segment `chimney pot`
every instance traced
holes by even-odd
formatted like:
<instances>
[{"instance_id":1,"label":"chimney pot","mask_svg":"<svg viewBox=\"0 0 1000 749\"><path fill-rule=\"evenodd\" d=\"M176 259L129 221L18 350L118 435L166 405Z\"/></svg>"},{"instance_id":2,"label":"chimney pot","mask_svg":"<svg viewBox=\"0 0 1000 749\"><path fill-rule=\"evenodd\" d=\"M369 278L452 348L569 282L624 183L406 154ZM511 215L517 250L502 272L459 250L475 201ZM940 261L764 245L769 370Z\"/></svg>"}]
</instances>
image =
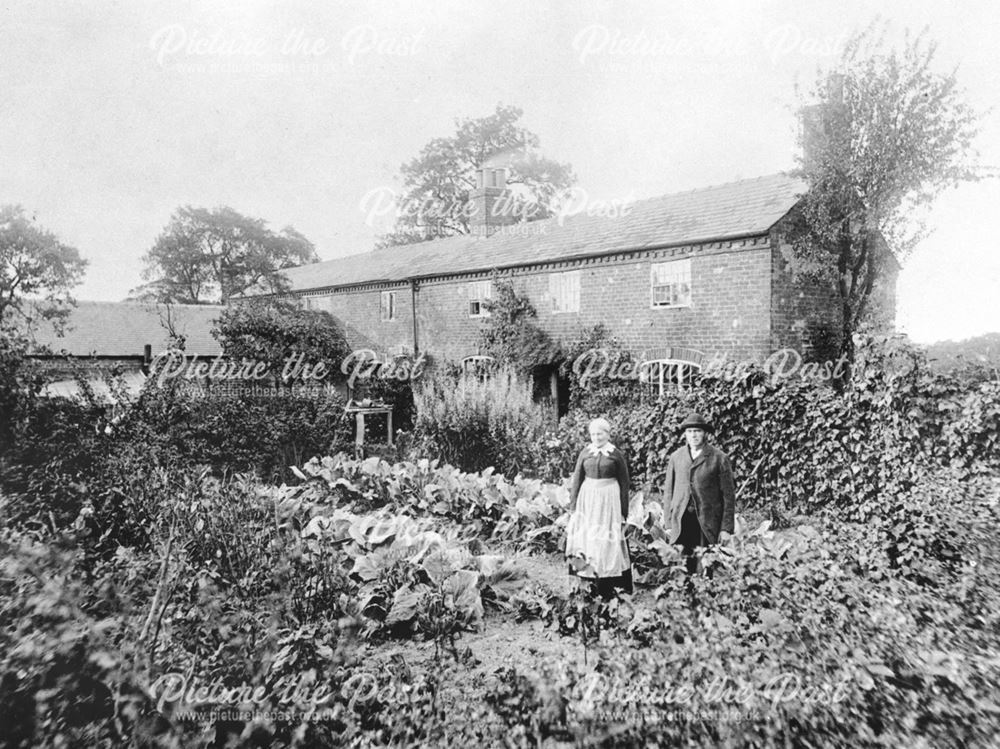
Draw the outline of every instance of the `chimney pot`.
<instances>
[{"instance_id":1,"label":"chimney pot","mask_svg":"<svg viewBox=\"0 0 1000 749\"><path fill-rule=\"evenodd\" d=\"M503 167L495 167L484 164L477 169L477 187L470 196L475 208L469 219L470 231L487 237L501 226L513 223L517 218L499 202L505 200L505 193L507 169Z\"/></svg>"}]
</instances>

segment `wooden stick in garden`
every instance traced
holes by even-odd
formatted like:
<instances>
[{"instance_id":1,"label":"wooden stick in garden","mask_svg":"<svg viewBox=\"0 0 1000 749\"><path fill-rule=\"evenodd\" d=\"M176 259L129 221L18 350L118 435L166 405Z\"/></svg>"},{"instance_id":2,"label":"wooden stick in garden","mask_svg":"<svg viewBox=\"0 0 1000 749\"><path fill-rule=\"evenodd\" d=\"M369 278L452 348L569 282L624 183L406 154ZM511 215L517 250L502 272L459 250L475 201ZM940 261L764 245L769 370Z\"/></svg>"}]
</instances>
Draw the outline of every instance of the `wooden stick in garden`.
<instances>
[{"instance_id":1,"label":"wooden stick in garden","mask_svg":"<svg viewBox=\"0 0 1000 749\"><path fill-rule=\"evenodd\" d=\"M149 613L146 618L138 638L139 642L145 645L151 628L157 619L157 615L162 616L161 602L165 597L163 591L169 567L169 562L176 531L177 516L176 511L172 517L169 535L162 559L158 580L157 587L152 600ZM164 609L167 602L163 602Z\"/></svg>"},{"instance_id":2,"label":"wooden stick in garden","mask_svg":"<svg viewBox=\"0 0 1000 749\"><path fill-rule=\"evenodd\" d=\"M736 499L740 496L754 477L767 456L763 455L757 462L746 479L736 493Z\"/></svg>"}]
</instances>

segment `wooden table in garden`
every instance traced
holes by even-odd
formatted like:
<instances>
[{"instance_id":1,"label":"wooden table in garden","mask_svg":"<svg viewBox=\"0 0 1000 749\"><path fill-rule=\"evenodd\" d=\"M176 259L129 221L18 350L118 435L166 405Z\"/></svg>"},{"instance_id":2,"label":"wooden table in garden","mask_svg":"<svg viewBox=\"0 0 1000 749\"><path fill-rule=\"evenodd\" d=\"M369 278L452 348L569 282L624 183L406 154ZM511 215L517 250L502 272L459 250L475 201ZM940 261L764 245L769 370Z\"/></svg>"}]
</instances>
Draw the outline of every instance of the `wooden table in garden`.
<instances>
[{"instance_id":1,"label":"wooden table in garden","mask_svg":"<svg viewBox=\"0 0 1000 749\"><path fill-rule=\"evenodd\" d=\"M368 406L354 406L350 405L345 407L345 413L355 415L356 425L356 448L360 449L363 445L365 430L365 417L368 415L377 415L384 414L387 418L387 444L392 447L393 443L392 407L388 405Z\"/></svg>"}]
</instances>

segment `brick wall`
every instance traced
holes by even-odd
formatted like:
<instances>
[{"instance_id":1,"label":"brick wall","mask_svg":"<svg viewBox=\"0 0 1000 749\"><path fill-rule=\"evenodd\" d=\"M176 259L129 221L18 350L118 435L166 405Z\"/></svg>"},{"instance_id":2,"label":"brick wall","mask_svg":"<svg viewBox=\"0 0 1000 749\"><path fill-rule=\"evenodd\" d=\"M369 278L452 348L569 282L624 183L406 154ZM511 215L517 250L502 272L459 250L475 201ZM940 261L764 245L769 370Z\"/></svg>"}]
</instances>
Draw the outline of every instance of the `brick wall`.
<instances>
[{"instance_id":1,"label":"brick wall","mask_svg":"<svg viewBox=\"0 0 1000 749\"><path fill-rule=\"evenodd\" d=\"M839 298L833 289L821 284L795 281L784 257L788 247L779 226L772 234L773 285L772 290L772 349L793 348L801 354L804 361L834 359L839 348L842 316ZM899 266L893 261L882 279L876 284L869 302L868 322L876 331L887 332L894 328L896 305L896 282Z\"/></svg>"},{"instance_id":2,"label":"brick wall","mask_svg":"<svg viewBox=\"0 0 1000 749\"><path fill-rule=\"evenodd\" d=\"M425 283L421 284L417 293L418 322L418 342L421 350L436 358L458 361L465 357L478 353L479 334L485 318L469 317L469 285L474 281L489 280L487 275L453 280Z\"/></svg>"},{"instance_id":3,"label":"brick wall","mask_svg":"<svg viewBox=\"0 0 1000 749\"><path fill-rule=\"evenodd\" d=\"M595 261L555 270L579 270L581 303L579 313L554 313L549 292L549 271L514 276L515 287L527 294L539 311L537 323L552 336L567 341L577 338L600 322L630 350L654 358L666 354L665 349L672 347L693 348L708 354L725 351L741 357L760 350L768 344L769 265L766 250L742 250L731 252L691 256L692 303L690 307L656 308L651 307L651 264L685 257L665 254L608 262Z\"/></svg>"},{"instance_id":4,"label":"brick wall","mask_svg":"<svg viewBox=\"0 0 1000 749\"><path fill-rule=\"evenodd\" d=\"M772 252L773 275L772 296L772 325L771 350L792 348L802 355L805 361L830 358L838 348L841 325L839 302L832 290L821 284L798 281L793 278L784 254L780 237L776 237Z\"/></svg>"},{"instance_id":5,"label":"brick wall","mask_svg":"<svg viewBox=\"0 0 1000 749\"><path fill-rule=\"evenodd\" d=\"M379 285L308 297L310 307L330 312L343 326L348 345L354 350L367 348L382 353L394 353L402 347L412 351L413 323L413 308L409 283L390 285ZM396 315L394 320L385 321L381 319L381 295L383 291L396 292Z\"/></svg>"},{"instance_id":6,"label":"brick wall","mask_svg":"<svg viewBox=\"0 0 1000 749\"><path fill-rule=\"evenodd\" d=\"M692 348L709 355L723 352L738 358L762 358L769 353L772 339L770 321L772 254L770 240L765 237L740 242L657 251L537 266L500 275L511 280L519 291L526 292L538 311L537 324L557 339L574 340L600 322L633 352L657 359L669 347ZM484 274L422 281L417 289L418 341L420 350L439 358L455 360L478 353L479 332L484 320L469 316L468 288L472 281L488 279ZM412 310L409 286L398 286L398 321L382 322L379 318L379 287L312 297L312 306L329 311L344 323L350 346L392 351L401 346L412 347ZM690 308L652 308L651 303L651 264L691 257L692 301ZM580 271L580 312L553 313L549 285L550 273Z\"/></svg>"}]
</instances>

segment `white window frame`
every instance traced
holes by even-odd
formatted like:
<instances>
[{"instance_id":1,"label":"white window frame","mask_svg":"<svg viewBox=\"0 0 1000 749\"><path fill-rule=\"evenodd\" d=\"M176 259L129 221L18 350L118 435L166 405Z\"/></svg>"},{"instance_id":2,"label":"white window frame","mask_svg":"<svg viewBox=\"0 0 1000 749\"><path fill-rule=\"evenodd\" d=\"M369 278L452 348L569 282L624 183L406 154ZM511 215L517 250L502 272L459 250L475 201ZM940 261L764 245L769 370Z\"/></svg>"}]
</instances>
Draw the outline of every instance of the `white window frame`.
<instances>
[{"instance_id":1,"label":"white window frame","mask_svg":"<svg viewBox=\"0 0 1000 749\"><path fill-rule=\"evenodd\" d=\"M471 355L462 359L461 363L462 373L467 374L474 375L482 382L484 382L492 377L496 364L495 358L491 356L479 355Z\"/></svg>"},{"instance_id":2,"label":"white window frame","mask_svg":"<svg viewBox=\"0 0 1000 749\"><path fill-rule=\"evenodd\" d=\"M651 307L655 309L668 308L682 308L692 306L692 292L691 259L685 258L664 262L651 264L650 286L651 292Z\"/></svg>"},{"instance_id":3,"label":"white window frame","mask_svg":"<svg viewBox=\"0 0 1000 749\"><path fill-rule=\"evenodd\" d=\"M665 359L643 361L639 369L640 381L644 383L657 392L658 398L663 398L666 389L675 389L679 392L684 392L691 387L695 378L701 372L701 364L683 359Z\"/></svg>"},{"instance_id":4,"label":"white window frame","mask_svg":"<svg viewBox=\"0 0 1000 749\"><path fill-rule=\"evenodd\" d=\"M484 280L470 282L467 287L468 303L468 313L469 317L477 318L482 317L490 317L490 312L485 307L483 302L492 299L492 280Z\"/></svg>"},{"instance_id":5,"label":"white window frame","mask_svg":"<svg viewBox=\"0 0 1000 749\"><path fill-rule=\"evenodd\" d=\"M580 313L580 270L569 271L549 274L549 293L551 300L551 311L555 314Z\"/></svg>"},{"instance_id":6,"label":"white window frame","mask_svg":"<svg viewBox=\"0 0 1000 749\"><path fill-rule=\"evenodd\" d=\"M397 304L396 291L382 291L380 295L380 320L384 322L397 321Z\"/></svg>"}]
</instances>

